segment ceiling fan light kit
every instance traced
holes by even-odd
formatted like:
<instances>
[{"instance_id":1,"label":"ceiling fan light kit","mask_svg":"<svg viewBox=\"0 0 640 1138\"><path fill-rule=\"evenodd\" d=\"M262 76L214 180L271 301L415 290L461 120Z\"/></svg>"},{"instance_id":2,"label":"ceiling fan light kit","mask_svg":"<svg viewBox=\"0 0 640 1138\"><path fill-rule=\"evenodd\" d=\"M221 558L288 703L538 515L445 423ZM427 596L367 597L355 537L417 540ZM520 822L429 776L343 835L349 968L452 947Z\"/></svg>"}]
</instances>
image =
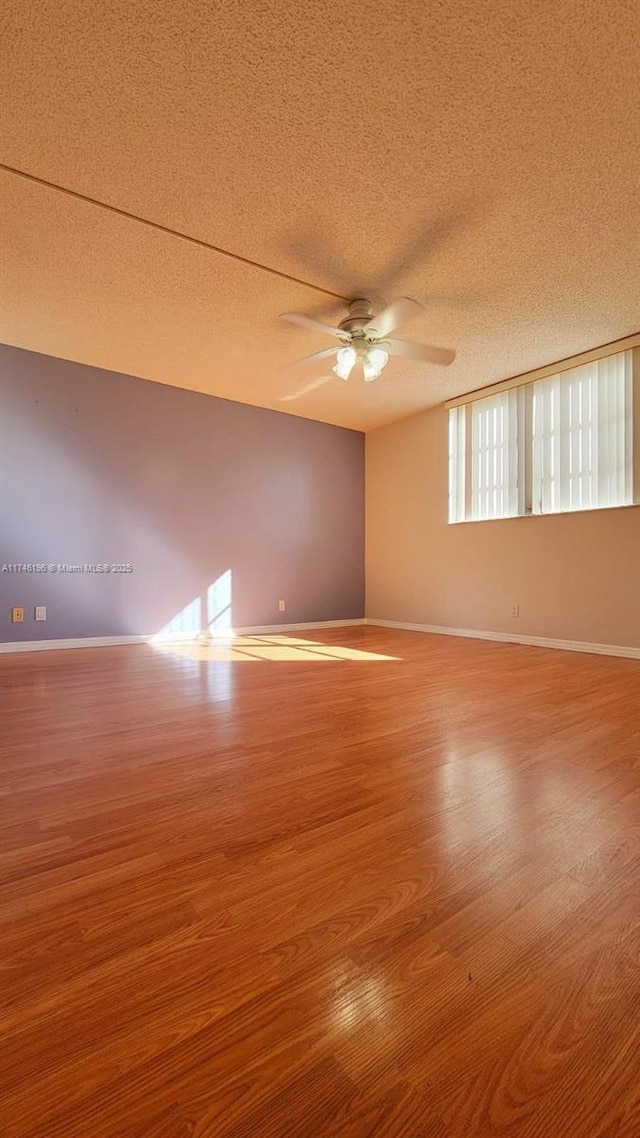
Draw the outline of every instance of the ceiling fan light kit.
<instances>
[{"instance_id":1,"label":"ceiling fan light kit","mask_svg":"<svg viewBox=\"0 0 640 1138\"><path fill-rule=\"evenodd\" d=\"M371 347L366 350L363 357L363 369L365 382L369 382L378 378L382 373L389 359L389 353L385 348L385 344L383 341L381 346Z\"/></svg>"},{"instance_id":2,"label":"ceiling fan light kit","mask_svg":"<svg viewBox=\"0 0 640 1138\"><path fill-rule=\"evenodd\" d=\"M389 353L380 346L371 347L364 344L356 343L337 349L337 363L332 369L335 375L344 380L348 380L357 362L361 360L364 379L367 383L378 378L381 374L389 359Z\"/></svg>"},{"instance_id":3,"label":"ceiling fan light kit","mask_svg":"<svg viewBox=\"0 0 640 1138\"><path fill-rule=\"evenodd\" d=\"M356 349L352 346L345 346L337 350L337 360L336 364L332 369L335 374L340 378L347 381L357 361L357 354Z\"/></svg>"},{"instance_id":4,"label":"ceiling fan light kit","mask_svg":"<svg viewBox=\"0 0 640 1138\"><path fill-rule=\"evenodd\" d=\"M423 306L416 301L402 296L374 317L370 300L358 298L349 302L349 315L335 327L322 323L303 313L283 313L281 318L292 324L336 337L339 342L335 347L316 352L286 367L295 367L335 356L336 362L331 371L339 378L347 381L357 366L365 382L371 382L381 376L391 355L400 355L425 363L447 366L455 359L455 351L403 340L388 338L393 331L423 310Z\"/></svg>"}]
</instances>

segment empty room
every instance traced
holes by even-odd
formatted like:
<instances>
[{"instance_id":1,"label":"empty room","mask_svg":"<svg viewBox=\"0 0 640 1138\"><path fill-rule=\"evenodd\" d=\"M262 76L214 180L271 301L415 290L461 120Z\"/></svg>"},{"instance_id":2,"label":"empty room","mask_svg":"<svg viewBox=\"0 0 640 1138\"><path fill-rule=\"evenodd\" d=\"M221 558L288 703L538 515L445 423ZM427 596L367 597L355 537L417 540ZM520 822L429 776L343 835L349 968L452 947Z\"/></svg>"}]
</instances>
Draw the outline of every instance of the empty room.
<instances>
[{"instance_id":1,"label":"empty room","mask_svg":"<svg viewBox=\"0 0 640 1138\"><path fill-rule=\"evenodd\" d=\"M0 18L0 1122L2 1138L637 1138L640 1130L640 10L635 0L402 0L398 4L232 0L7 0Z\"/></svg>"}]
</instances>

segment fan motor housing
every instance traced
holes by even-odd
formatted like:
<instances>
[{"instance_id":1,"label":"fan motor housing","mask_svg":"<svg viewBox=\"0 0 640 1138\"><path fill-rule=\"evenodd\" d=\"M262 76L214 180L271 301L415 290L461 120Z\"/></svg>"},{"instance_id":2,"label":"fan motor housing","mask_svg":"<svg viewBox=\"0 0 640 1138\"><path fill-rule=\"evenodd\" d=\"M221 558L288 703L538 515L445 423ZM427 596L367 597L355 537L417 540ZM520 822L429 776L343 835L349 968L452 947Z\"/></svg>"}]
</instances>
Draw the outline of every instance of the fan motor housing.
<instances>
[{"instance_id":1,"label":"fan motor housing","mask_svg":"<svg viewBox=\"0 0 640 1138\"><path fill-rule=\"evenodd\" d=\"M340 322L338 326L340 330L351 335L361 332L365 324L369 322L373 315L371 302L363 298L358 298L349 302L349 316Z\"/></svg>"}]
</instances>

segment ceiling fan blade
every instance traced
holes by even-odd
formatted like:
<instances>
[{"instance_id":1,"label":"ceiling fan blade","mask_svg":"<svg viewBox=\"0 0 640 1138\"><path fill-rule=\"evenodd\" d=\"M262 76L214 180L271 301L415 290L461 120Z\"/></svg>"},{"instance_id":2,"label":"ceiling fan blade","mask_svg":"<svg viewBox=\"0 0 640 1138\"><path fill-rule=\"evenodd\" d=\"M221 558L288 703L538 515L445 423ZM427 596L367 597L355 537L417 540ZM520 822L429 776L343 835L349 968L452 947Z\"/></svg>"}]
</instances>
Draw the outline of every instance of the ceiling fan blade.
<instances>
[{"instance_id":1,"label":"ceiling fan blade","mask_svg":"<svg viewBox=\"0 0 640 1138\"><path fill-rule=\"evenodd\" d=\"M333 347L316 352L289 363L282 365L283 370L287 370L296 369L307 364L327 358L331 356L335 356L340 349L338 345Z\"/></svg>"},{"instance_id":2,"label":"ceiling fan blade","mask_svg":"<svg viewBox=\"0 0 640 1138\"><path fill-rule=\"evenodd\" d=\"M312 391L330 382L333 376L323 376L307 384L288 395L281 397L281 402L294 401L302 397Z\"/></svg>"},{"instance_id":3,"label":"ceiling fan blade","mask_svg":"<svg viewBox=\"0 0 640 1138\"><path fill-rule=\"evenodd\" d=\"M367 323L364 328L365 335L375 334L377 338L383 339L400 326L416 316L420 312L424 310L424 306L418 302L407 297L400 297Z\"/></svg>"},{"instance_id":4,"label":"ceiling fan blade","mask_svg":"<svg viewBox=\"0 0 640 1138\"><path fill-rule=\"evenodd\" d=\"M398 355L428 363L444 366L449 366L456 359L456 354L453 350L397 339L387 339L383 347L392 355Z\"/></svg>"},{"instance_id":5,"label":"ceiling fan blade","mask_svg":"<svg viewBox=\"0 0 640 1138\"><path fill-rule=\"evenodd\" d=\"M294 313L280 313L280 319L297 326L310 329L323 334L340 337L340 331L335 327L324 323L302 313Z\"/></svg>"}]
</instances>

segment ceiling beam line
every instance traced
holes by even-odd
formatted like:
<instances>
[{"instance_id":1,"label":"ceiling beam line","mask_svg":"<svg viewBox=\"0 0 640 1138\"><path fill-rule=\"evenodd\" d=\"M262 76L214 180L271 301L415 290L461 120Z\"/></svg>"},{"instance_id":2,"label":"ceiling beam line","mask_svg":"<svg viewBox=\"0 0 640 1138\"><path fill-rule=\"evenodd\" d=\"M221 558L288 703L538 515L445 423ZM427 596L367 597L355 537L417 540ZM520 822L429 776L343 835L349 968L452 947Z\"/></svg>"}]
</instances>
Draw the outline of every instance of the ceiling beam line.
<instances>
[{"instance_id":1,"label":"ceiling beam line","mask_svg":"<svg viewBox=\"0 0 640 1138\"><path fill-rule=\"evenodd\" d=\"M351 298L318 285L225 249L203 240L97 199L6 164L0 161L0 170L19 177L30 182L44 187L126 219L143 225L158 232L168 235L255 269L268 273L279 278L341 301L348 302Z\"/></svg>"}]
</instances>

